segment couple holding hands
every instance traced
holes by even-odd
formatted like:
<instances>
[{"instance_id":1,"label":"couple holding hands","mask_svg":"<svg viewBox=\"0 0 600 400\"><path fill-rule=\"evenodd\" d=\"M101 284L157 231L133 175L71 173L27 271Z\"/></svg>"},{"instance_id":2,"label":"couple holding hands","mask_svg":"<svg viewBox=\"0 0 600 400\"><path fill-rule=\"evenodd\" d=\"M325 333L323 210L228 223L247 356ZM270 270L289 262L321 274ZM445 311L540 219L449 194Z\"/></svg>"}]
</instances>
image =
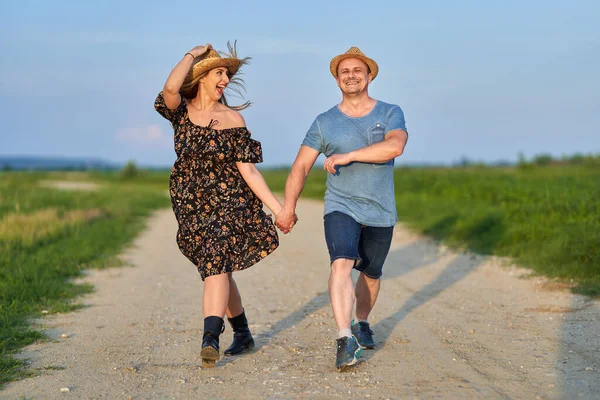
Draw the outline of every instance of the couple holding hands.
<instances>
[{"instance_id":1,"label":"couple holding hands","mask_svg":"<svg viewBox=\"0 0 600 400\"><path fill-rule=\"evenodd\" d=\"M395 205L393 171L394 159L402 154L408 138L403 112L400 107L371 98L367 90L379 71L378 64L355 47L331 59L330 70L342 94L341 102L317 117L306 134L286 182L283 205L273 194L254 164L262 162L261 143L253 139L239 111L249 107L249 102L236 106L229 105L224 95L225 88L238 89L243 83L236 74L250 59L238 57L236 48L228 43L228 52L217 52L208 44L190 49L173 69L155 103L155 108L173 126L176 160L171 172L170 191L172 207L178 223L177 243L181 251L197 268L205 285L203 298L204 328L201 356L204 367L213 367L219 358L219 338L224 329L225 314L234 332L233 343L225 351L226 356L240 354L253 348L254 343L233 273L252 266L275 250L279 244L276 226L284 233L290 233L298 219L294 211L308 174L321 152L327 157L323 168L328 172L324 208L325 238L330 255L329 293L338 333L336 344L336 368L341 372L356 363L364 348L374 348L375 342L367 319L379 294L383 264L388 254L397 217ZM351 277L352 268L361 271L355 287ZM262 210L264 203L276 217L275 222Z\"/></svg>"}]
</instances>

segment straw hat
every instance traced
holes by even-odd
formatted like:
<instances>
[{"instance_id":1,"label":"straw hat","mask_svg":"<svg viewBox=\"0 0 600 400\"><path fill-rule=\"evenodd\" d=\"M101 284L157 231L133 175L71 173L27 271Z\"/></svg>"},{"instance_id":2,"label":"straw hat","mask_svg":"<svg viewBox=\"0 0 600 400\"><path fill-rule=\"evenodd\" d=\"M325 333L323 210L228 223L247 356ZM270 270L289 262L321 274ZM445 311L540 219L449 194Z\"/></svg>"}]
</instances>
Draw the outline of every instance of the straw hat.
<instances>
[{"instance_id":1,"label":"straw hat","mask_svg":"<svg viewBox=\"0 0 600 400\"><path fill-rule=\"evenodd\" d=\"M218 52L212 49L194 60L195 63L185 79L190 81L207 71L220 67L225 67L229 70L229 75L232 76L237 73L238 70L244 61L235 57L227 58L222 57Z\"/></svg>"},{"instance_id":2,"label":"straw hat","mask_svg":"<svg viewBox=\"0 0 600 400\"><path fill-rule=\"evenodd\" d=\"M330 70L333 76L336 78L338 77L337 69L340 62L345 59L350 58L356 58L361 60L367 64L371 74L372 74L372 80L374 80L378 73L378 66L376 62L372 59L363 54L359 48L355 47L351 47L348 51L333 58L330 63Z\"/></svg>"}]
</instances>

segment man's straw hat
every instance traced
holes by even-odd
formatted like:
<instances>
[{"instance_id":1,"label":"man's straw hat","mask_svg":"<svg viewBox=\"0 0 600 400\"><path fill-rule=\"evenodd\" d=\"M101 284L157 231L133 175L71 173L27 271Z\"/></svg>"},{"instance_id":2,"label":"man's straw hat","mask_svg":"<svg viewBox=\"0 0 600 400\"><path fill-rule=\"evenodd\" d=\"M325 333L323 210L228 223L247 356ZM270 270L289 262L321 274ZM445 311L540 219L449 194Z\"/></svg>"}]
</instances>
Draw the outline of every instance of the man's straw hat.
<instances>
[{"instance_id":1,"label":"man's straw hat","mask_svg":"<svg viewBox=\"0 0 600 400\"><path fill-rule=\"evenodd\" d=\"M220 67L225 67L228 69L230 77L236 74L243 62L243 60L236 58L223 58L218 52L212 49L194 60L195 63L185 79L190 81L207 71Z\"/></svg>"},{"instance_id":2,"label":"man's straw hat","mask_svg":"<svg viewBox=\"0 0 600 400\"><path fill-rule=\"evenodd\" d=\"M372 59L363 54L359 48L355 47L351 47L348 51L333 58L330 63L330 70L333 76L336 78L338 77L337 69L340 62L345 59L350 58L356 58L361 60L366 63L372 75L372 80L374 80L378 73L378 66L376 62Z\"/></svg>"}]
</instances>

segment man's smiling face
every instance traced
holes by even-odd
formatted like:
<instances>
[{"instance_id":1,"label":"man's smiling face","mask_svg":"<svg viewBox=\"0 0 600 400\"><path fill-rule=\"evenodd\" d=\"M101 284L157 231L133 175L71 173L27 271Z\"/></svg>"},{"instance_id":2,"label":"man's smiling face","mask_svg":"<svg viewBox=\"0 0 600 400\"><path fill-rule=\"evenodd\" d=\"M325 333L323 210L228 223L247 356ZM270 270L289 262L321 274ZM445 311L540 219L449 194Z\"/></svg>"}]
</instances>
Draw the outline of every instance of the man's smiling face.
<instances>
[{"instance_id":1,"label":"man's smiling face","mask_svg":"<svg viewBox=\"0 0 600 400\"><path fill-rule=\"evenodd\" d=\"M358 94L364 91L370 82L370 76L367 64L361 60L356 58L348 58L341 61L338 66L338 76L336 79L338 85L343 92L348 95Z\"/></svg>"}]
</instances>

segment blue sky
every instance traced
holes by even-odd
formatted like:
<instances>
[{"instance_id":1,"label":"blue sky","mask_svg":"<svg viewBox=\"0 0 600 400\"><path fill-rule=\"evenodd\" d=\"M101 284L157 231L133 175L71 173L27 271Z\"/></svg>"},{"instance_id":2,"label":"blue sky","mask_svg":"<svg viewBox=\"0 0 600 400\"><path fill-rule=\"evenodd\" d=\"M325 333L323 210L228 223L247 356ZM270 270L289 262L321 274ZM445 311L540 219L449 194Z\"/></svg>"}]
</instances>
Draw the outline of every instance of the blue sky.
<instances>
[{"instance_id":1,"label":"blue sky","mask_svg":"<svg viewBox=\"0 0 600 400\"><path fill-rule=\"evenodd\" d=\"M600 3L593 1L453 1L406 2L402 1L307 1L290 3L278 1L179 2L153 1L27 1L3 2L0 15L0 155L31 155L97 157L120 163L132 159L143 165L168 166L174 161L170 125L153 110L153 102L172 68L191 47L208 42L218 49L225 49L227 40L237 39L240 55L254 58L245 69L246 97L255 104L242 113L254 137L263 143L265 165L290 165L313 118L339 102L341 95L328 69L330 58L356 45L380 64L380 74L370 87L370 96L403 107L411 138L399 163L450 163L464 157L481 161L516 160L519 151L529 157L541 153L561 154L600 152L600 76Z\"/></svg>"}]
</instances>

